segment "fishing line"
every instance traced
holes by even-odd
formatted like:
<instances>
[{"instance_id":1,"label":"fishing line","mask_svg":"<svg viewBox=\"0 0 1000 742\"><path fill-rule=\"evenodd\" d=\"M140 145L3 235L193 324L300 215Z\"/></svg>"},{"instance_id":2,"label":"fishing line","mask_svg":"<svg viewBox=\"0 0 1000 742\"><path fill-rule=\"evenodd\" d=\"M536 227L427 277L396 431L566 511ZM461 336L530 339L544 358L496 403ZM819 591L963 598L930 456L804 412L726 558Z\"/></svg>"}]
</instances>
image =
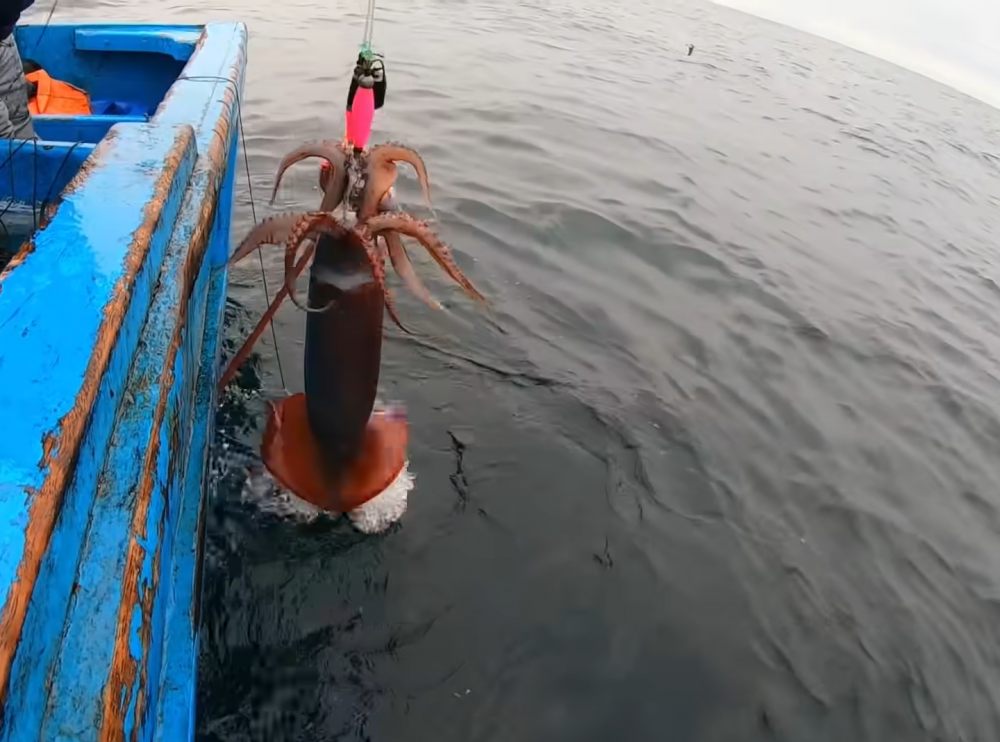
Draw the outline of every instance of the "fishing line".
<instances>
[{"instance_id":1,"label":"fishing line","mask_svg":"<svg viewBox=\"0 0 1000 742\"><path fill-rule=\"evenodd\" d=\"M242 103L238 88L234 84L233 88L235 93L237 116L243 153L244 163L253 222L257 224L256 210L244 128L242 118ZM275 357L282 387L287 390L273 319L269 323L275 351ZM187 76L181 75L176 80L211 82L230 84L232 80L218 76ZM266 274L261 250L257 251L265 299L269 307L270 300Z\"/></svg>"},{"instance_id":2,"label":"fishing line","mask_svg":"<svg viewBox=\"0 0 1000 742\"><path fill-rule=\"evenodd\" d=\"M59 4L59 0L53 0L53 1L50 7L48 15L42 29L37 38L29 58L33 57L50 24L55 11Z\"/></svg>"},{"instance_id":3,"label":"fishing line","mask_svg":"<svg viewBox=\"0 0 1000 742\"><path fill-rule=\"evenodd\" d=\"M3 241L0 247L0 254L4 262L3 268L6 264L10 259L10 253L12 245L12 240L10 232L3 219L7 211L13 203L13 168L10 168L11 172L11 197L8 203L0 214L0 228L3 232ZM15 150L4 162L4 164L9 161L17 150Z\"/></svg>"},{"instance_id":4,"label":"fishing line","mask_svg":"<svg viewBox=\"0 0 1000 742\"><path fill-rule=\"evenodd\" d=\"M59 181L59 177L73 152L80 143L75 141L68 149L61 162L51 182L45 197L40 203L37 198L38 177L37 172L37 140L21 140L25 143L32 141L35 150L33 160L35 167L32 198L32 208L33 234L39 229L45 208L49 203L54 189ZM3 264L0 268L4 267L22 247L24 242L15 246L12 241L10 233L6 225L3 221L3 217L14 203L13 192L13 168L11 168L11 189L12 195L5 207L0 213L0 227L3 231L3 243L0 247L0 260ZM36 210L35 206L36 202L38 206Z\"/></svg>"},{"instance_id":5,"label":"fishing line","mask_svg":"<svg viewBox=\"0 0 1000 742\"><path fill-rule=\"evenodd\" d=\"M74 142L68 149L62 160L48 189L44 198L39 204L39 213L41 213L47 205L51 203L53 191L58 183L58 179L73 152L80 144L80 142Z\"/></svg>"},{"instance_id":6,"label":"fishing line","mask_svg":"<svg viewBox=\"0 0 1000 742\"><path fill-rule=\"evenodd\" d=\"M3 218L14 203L14 193L15 185L13 167L9 167L10 190L11 196L4 208L0 213L0 224ZM27 144L29 140L21 140L16 148L11 148L9 143L14 140L7 140L8 144L9 153L7 157L0 165L1 168L10 163L15 155ZM4 231L9 235L6 225L4 225Z\"/></svg>"},{"instance_id":7,"label":"fishing line","mask_svg":"<svg viewBox=\"0 0 1000 742\"><path fill-rule=\"evenodd\" d=\"M10 237L10 232L3 220L3 218L14 204L15 200L15 191L14 168L12 163L9 170L10 172L10 198L0 213L0 225L3 229L5 245L4 254L9 253L13 246ZM26 145L30 142L34 150L35 179L36 181L35 188L37 188L37 139L30 140L19 140L18 146L12 149L5 160L0 165L1 168L12 162L15 155ZM32 205L33 222L34 220L34 205ZM15 140L6 140L10 149L9 143Z\"/></svg>"},{"instance_id":8,"label":"fishing line","mask_svg":"<svg viewBox=\"0 0 1000 742\"><path fill-rule=\"evenodd\" d=\"M361 48L363 53L371 54L371 45L374 28L375 0L368 0L368 6L365 20L364 33Z\"/></svg>"},{"instance_id":9,"label":"fishing line","mask_svg":"<svg viewBox=\"0 0 1000 742\"><path fill-rule=\"evenodd\" d=\"M36 232L38 228L38 213L36 209L37 200L38 172L37 138L34 138L34 156L32 157L33 167L32 198L31 204L32 222L32 233ZM12 193L12 202L13 200L13 191Z\"/></svg>"}]
</instances>

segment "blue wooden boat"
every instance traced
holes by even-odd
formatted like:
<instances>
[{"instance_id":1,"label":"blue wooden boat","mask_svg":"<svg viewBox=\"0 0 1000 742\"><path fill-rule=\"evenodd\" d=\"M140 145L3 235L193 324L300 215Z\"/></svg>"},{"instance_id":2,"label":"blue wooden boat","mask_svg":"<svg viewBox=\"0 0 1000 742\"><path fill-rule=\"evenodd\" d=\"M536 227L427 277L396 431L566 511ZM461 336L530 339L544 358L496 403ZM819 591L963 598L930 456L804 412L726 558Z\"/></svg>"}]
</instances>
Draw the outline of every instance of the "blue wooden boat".
<instances>
[{"instance_id":1,"label":"blue wooden boat","mask_svg":"<svg viewBox=\"0 0 1000 742\"><path fill-rule=\"evenodd\" d=\"M243 86L247 35L241 23L202 26L62 25L18 28L17 41L23 57L38 61L52 76L85 89L95 101L110 101L105 114L85 117L37 117L35 123L41 142L0 142L0 217L14 241L27 238L0 277L0 609L0 738L5 742L76 740L182 741L193 738L204 492L214 412L239 127L238 107Z\"/></svg>"}]
</instances>

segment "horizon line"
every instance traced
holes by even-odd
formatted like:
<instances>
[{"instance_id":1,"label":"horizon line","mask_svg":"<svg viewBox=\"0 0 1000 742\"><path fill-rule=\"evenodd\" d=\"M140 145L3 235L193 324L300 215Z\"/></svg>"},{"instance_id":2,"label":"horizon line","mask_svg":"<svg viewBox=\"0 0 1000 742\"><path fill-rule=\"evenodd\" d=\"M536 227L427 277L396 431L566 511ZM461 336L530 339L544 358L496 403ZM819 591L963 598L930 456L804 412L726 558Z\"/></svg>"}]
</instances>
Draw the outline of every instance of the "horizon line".
<instances>
[{"instance_id":1,"label":"horizon line","mask_svg":"<svg viewBox=\"0 0 1000 742\"><path fill-rule=\"evenodd\" d=\"M772 13L760 10L751 10L738 4L742 0L711 0L715 4L824 39L872 56L928 78L1000 110L1000 81L992 80L985 74L934 54L907 47L891 40L874 37L861 30L828 20L812 22L780 17L780 13Z\"/></svg>"}]
</instances>

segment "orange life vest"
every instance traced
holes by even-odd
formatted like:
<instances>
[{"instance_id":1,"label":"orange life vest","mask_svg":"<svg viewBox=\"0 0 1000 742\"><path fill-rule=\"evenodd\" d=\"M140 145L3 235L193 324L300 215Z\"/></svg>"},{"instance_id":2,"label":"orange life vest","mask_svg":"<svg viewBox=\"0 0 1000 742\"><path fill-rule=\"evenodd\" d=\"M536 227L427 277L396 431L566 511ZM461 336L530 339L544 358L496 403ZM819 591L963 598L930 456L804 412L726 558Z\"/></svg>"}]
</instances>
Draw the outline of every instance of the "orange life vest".
<instances>
[{"instance_id":1,"label":"orange life vest","mask_svg":"<svg viewBox=\"0 0 1000 742\"><path fill-rule=\"evenodd\" d=\"M30 83L34 83L37 87L36 93L29 101L29 110L32 115L91 115L91 109L89 97L85 92L67 83L52 78L43 70L37 70L25 75L25 79Z\"/></svg>"}]
</instances>

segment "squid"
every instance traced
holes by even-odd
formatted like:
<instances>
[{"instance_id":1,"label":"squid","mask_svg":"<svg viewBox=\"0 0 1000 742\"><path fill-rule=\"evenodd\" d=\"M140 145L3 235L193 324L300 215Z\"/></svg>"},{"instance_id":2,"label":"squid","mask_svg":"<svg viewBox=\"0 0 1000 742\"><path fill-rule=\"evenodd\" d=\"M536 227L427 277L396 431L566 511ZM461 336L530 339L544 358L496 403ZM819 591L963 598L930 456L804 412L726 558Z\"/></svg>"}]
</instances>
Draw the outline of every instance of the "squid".
<instances>
[{"instance_id":1,"label":"squid","mask_svg":"<svg viewBox=\"0 0 1000 742\"><path fill-rule=\"evenodd\" d=\"M329 140L304 144L286 155L279 165L271 198L272 204L287 169L308 158L321 159L320 188L323 195L318 210L270 216L252 228L233 253L228 264L238 263L266 244L284 246L284 278L282 286L245 342L231 359L219 382L219 393L229 384L286 297L306 312L304 393L294 394L270 406L260 454L266 467L279 485L317 508L334 513L354 512L387 490L400 476L406 466L407 426L405 415L375 409L385 313L404 332L409 332L402 322L385 277L388 263L412 293L433 308L441 308L418 276L402 238L415 240L466 294L479 303L487 300L458 267L450 250L428 223L401 210L392 192L399 163L414 169L428 207L432 198L425 164L417 151L396 142L377 145L368 150L348 147L344 142ZM296 280L309 269L309 292L304 304L296 294Z\"/></svg>"}]
</instances>

